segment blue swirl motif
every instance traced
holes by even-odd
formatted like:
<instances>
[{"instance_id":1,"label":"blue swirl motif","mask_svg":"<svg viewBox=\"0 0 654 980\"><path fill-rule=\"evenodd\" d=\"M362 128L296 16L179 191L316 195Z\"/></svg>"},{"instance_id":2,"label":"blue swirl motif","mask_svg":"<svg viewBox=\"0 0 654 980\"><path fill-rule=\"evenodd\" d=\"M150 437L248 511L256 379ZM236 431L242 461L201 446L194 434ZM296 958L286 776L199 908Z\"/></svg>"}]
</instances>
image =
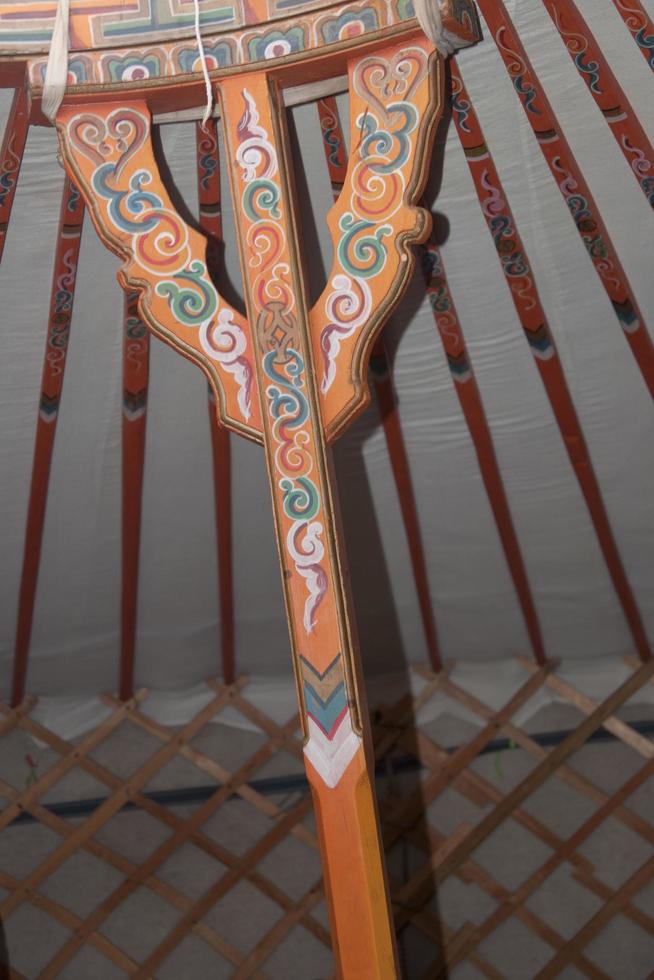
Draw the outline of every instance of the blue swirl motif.
<instances>
[{"instance_id":1,"label":"blue swirl motif","mask_svg":"<svg viewBox=\"0 0 654 980\"><path fill-rule=\"evenodd\" d=\"M303 385L304 363L299 353L289 346L286 350L287 359L281 367L277 362L278 352L274 350L268 352L263 359L264 373L274 383L267 387L266 392L269 402L269 410L273 423L273 435L280 447L292 446L292 440L287 436L286 430L299 430L309 418L309 405L301 389ZM306 474L291 478L285 473L278 484L283 492L283 510L289 519L306 521L314 518L320 508L320 497L318 489Z\"/></svg>"},{"instance_id":2,"label":"blue swirl motif","mask_svg":"<svg viewBox=\"0 0 654 980\"><path fill-rule=\"evenodd\" d=\"M73 293L67 289L63 288L56 291L54 302L54 309L56 314L68 313L71 311L73 303Z\"/></svg>"},{"instance_id":3,"label":"blue swirl motif","mask_svg":"<svg viewBox=\"0 0 654 980\"><path fill-rule=\"evenodd\" d=\"M69 183L69 197L67 203L67 211L73 212L75 209L80 198L80 192L75 184Z\"/></svg>"},{"instance_id":4,"label":"blue swirl motif","mask_svg":"<svg viewBox=\"0 0 654 980\"><path fill-rule=\"evenodd\" d=\"M12 172L4 172L0 177L0 206L4 205L6 197L13 188L15 184L15 174Z\"/></svg>"},{"instance_id":5,"label":"blue swirl motif","mask_svg":"<svg viewBox=\"0 0 654 980\"><path fill-rule=\"evenodd\" d=\"M15 172L13 171L4 171L0 177L0 206L4 205L7 196L15 186L16 181Z\"/></svg>"},{"instance_id":6,"label":"blue swirl motif","mask_svg":"<svg viewBox=\"0 0 654 980\"><path fill-rule=\"evenodd\" d=\"M540 115L541 111L533 104L537 97L536 89L529 83L523 85L524 74L514 76L513 80L514 88L522 100L526 110L535 115Z\"/></svg>"},{"instance_id":7,"label":"blue swirl motif","mask_svg":"<svg viewBox=\"0 0 654 980\"><path fill-rule=\"evenodd\" d=\"M524 255L516 247L516 243L514 239L515 230L511 218L507 215L497 215L490 220L490 227L492 236L505 273L508 277L520 277L527 274L528 269Z\"/></svg>"},{"instance_id":8,"label":"blue swirl motif","mask_svg":"<svg viewBox=\"0 0 654 980\"><path fill-rule=\"evenodd\" d=\"M459 97L459 93L452 91L451 98L451 105L452 111L457 115L458 124L462 131L469 134L471 130L467 123L469 112L471 107L470 102Z\"/></svg>"},{"instance_id":9,"label":"blue swirl motif","mask_svg":"<svg viewBox=\"0 0 654 980\"><path fill-rule=\"evenodd\" d=\"M173 281L163 281L157 284L155 293L168 299L171 310L177 319L187 325L200 325L210 318L215 312L217 307L217 300L215 291L209 287L206 281L206 266L199 260L193 260L187 269L173 275ZM178 282L189 284L179 287Z\"/></svg>"},{"instance_id":10,"label":"blue swirl motif","mask_svg":"<svg viewBox=\"0 0 654 980\"><path fill-rule=\"evenodd\" d=\"M649 55L647 59L649 65L654 71L654 35L646 35L646 27L642 27L637 33L633 35L639 47Z\"/></svg>"},{"instance_id":11,"label":"blue swirl motif","mask_svg":"<svg viewBox=\"0 0 654 980\"><path fill-rule=\"evenodd\" d=\"M147 335L147 328L141 319L137 316L128 316L125 321L125 335L131 340L141 340Z\"/></svg>"},{"instance_id":12,"label":"blue swirl motif","mask_svg":"<svg viewBox=\"0 0 654 980\"><path fill-rule=\"evenodd\" d=\"M599 74L600 66L597 61L589 61L585 64L583 60L583 55L585 50L574 56L574 62L578 70L587 83L592 92L599 95L603 94L599 84Z\"/></svg>"},{"instance_id":13,"label":"blue swirl motif","mask_svg":"<svg viewBox=\"0 0 654 980\"><path fill-rule=\"evenodd\" d=\"M428 297L432 310L436 313L446 313L450 311L451 304L444 280L444 273L440 253L437 248L427 246L421 253L421 264L424 277L429 291Z\"/></svg>"},{"instance_id":14,"label":"blue swirl motif","mask_svg":"<svg viewBox=\"0 0 654 980\"><path fill-rule=\"evenodd\" d=\"M329 163L335 166L340 166L340 161L339 157L341 148L341 142L336 134L336 126L325 126L323 129L323 140L329 149L328 156Z\"/></svg>"},{"instance_id":15,"label":"blue swirl motif","mask_svg":"<svg viewBox=\"0 0 654 980\"><path fill-rule=\"evenodd\" d=\"M592 258L603 259L607 256L606 246L601 236L597 230L597 226L586 200L581 194L568 194L564 191L565 199L571 214L580 233L589 254Z\"/></svg>"},{"instance_id":16,"label":"blue swirl motif","mask_svg":"<svg viewBox=\"0 0 654 980\"><path fill-rule=\"evenodd\" d=\"M397 148L393 156L385 163L368 160L368 165L374 173L389 174L400 168L407 160L410 149L409 137L416 127L418 120L417 110L413 105L407 102L390 103L387 108L388 116L400 116L404 121L391 132L381 127L373 114L367 111L360 122L360 132L362 137L358 154L362 160L372 156L384 156L392 151L394 142L397 142Z\"/></svg>"},{"instance_id":17,"label":"blue swirl motif","mask_svg":"<svg viewBox=\"0 0 654 980\"><path fill-rule=\"evenodd\" d=\"M267 391L270 401L270 416L276 421L283 417L285 428L296 428L304 424L309 414L308 403L300 390L304 385L303 377L304 365L301 355L291 347L287 347L285 354L287 359L283 365L283 371L278 368L276 359L279 355L276 350L269 351L264 358L264 369L268 378L279 386L268 385Z\"/></svg>"},{"instance_id":18,"label":"blue swirl motif","mask_svg":"<svg viewBox=\"0 0 654 980\"><path fill-rule=\"evenodd\" d=\"M15 188L17 172L20 165L20 159L13 150L14 138L13 135L6 150L5 158L2 162L2 171L0 174L0 206L4 206L8 194Z\"/></svg>"},{"instance_id":19,"label":"blue swirl motif","mask_svg":"<svg viewBox=\"0 0 654 980\"><path fill-rule=\"evenodd\" d=\"M345 212L340 219L339 228L344 233L339 242L338 249L338 254L341 264L350 274L364 278L368 278L377 275L383 268L386 262L387 254L387 248L382 239L392 233L392 227L388 225L379 226L373 234L361 234L375 227L374 223L361 220L356 220L351 212Z\"/></svg>"},{"instance_id":20,"label":"blue swirl motif","mask_svg":"<svg viewBox=\"0 0 654 980\"><path fill-rule=\"evenodd\" d=\"M93 187L99 195L109 202L108 209L111 218L116 227L127 232L140 234L153 230L159 221L158 214L143 214L147 207L155 209L163 206L161 200L155 195L142 189L151 181L153 176L144 170L136 171L129 180L129 190L123 191L114 189L108 182L114 178L116 168L114 164L108 163L101 166L94 172L92 180ZM133 215L144 215L137 221L131 220L124 212Z\"/></svg>"},{"instance_id":21,"label":"blue swirl motif","mask_svg":"<svg viewBox=\"0 0 654 980\"><path fill-rule=\"evenodd\" d=\"M201 184L203 189L207 189L210 181L217 169L218 162L213 153L208 153L200 157L200 166L202 170Z\"/></svg>"}]
</instances>

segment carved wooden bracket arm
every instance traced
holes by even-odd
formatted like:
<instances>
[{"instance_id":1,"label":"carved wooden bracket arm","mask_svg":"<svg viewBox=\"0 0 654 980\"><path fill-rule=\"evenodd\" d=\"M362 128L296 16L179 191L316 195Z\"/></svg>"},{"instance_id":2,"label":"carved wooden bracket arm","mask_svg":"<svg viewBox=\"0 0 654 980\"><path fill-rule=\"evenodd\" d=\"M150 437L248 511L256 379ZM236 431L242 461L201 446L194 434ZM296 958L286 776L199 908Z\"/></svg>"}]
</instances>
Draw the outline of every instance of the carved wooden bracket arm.
<instances>
[{"instance_id":1,"label":"carved wooden bracket arm","mask_svg":"<svg viewBox=\"0 0 654 980\"><path fill-rule=\"evenodd\" d=\"M343 188L327 217L333 248L333 262L325 289L311 311L310 320L314 364L318 377L323 418L328 440L335 438L368 403L367 366L374 340L401 298L415 263L410 245L426 240L432 223L426 210L414 206L422 194L429 169L431 140L435 123L440 117L443 98L443 62L428 39L418 35L410 44L383 50L349 64L350 153Z\"/></svg>"},{"instance_id":2,"label":"carved wooden bracket arm","mask_svg":"<svg viewBox=\"0 0 654 980\"><path fill-rule=\"evenodd\" d=\"M429 216L416 206L428 172L428 145L442 102L442 63L430 42L417 36L410 46L379 52L349 64L352 153L342 193L327 217L335 256L325 289L310 313L310 329L321 410L328 440L334 438L367 403L369 395L366 379L368 357L375 337L399 299L414 266L409 244L423 240L429 229ZM143 101L117 103L63 107L57 121L63 155L87 202L98 233L105 244L125 261L121 275L126 285L141 290L141 313L153 332L205 370L215 394L221 421L228 427L260 442L262 420L254 383L252 336L247 320L224 300L209 276L206 263L206 239L177 213L160 176L153 149L150 112Z\"/></svg>"},{"instance_id":3,"label":"carved wooden bracket arm","mask_svg":"<svg viewBox=\"0 0 654 980\"><path fill-rule=\"evenodd\" d=\"M63 155L83 194L101 240L125 262L121 274L125 284L140 291L140 313L154 333L203 368L214 390L221 420L231 428L260 441L261 435L260 409L254 385L252 342L247 321L220 296L206 269L206 238L186 223L176 211L159 173L153 150L150 113L145 102L123 104L105 103L80 107L64 106L60 111L57 123Z\"/></svg>"}]
</instances>

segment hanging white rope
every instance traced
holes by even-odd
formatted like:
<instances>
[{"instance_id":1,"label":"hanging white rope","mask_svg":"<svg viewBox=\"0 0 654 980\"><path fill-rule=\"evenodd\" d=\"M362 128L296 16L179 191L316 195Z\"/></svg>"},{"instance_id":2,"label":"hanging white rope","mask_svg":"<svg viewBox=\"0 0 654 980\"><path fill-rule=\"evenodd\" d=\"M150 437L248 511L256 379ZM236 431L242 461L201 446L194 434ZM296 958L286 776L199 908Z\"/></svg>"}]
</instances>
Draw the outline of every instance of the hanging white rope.
<instances>
[{"instance_id":1,"label":"hanging white rope","mask_svg":"<svg viewBox=\"0 0 654 980\"><path fill-rule=\"evenodd\" d=\"M417 19L424 33L432 42L443 56L451 55L458 46L453 36L448 34L443 27L441 11L438 0L413 0L414 11ZM467 42L461 42L462 46Z\"/></svg>"},{"instance_id":2,"label":"hanging white rope","mask_svg":"<svg viewBox=\"0 0 654 980\"><path fill-rule=\"evenodd\" d=\"M68 74L69 32L69 0L58 0L54 26L50 45L42 98L42 109L47 118L53 123L64 96Z\"/></svg>"},{"instance_id":3,"label":"hanging white rope","mask_svg":"<svg viewBox=\"0 0 654 980\"><path fill-rule=\"evenodd\" d=\"M212 113L213 107L213 95L211 83L209 76L206 57L200 27L200 0L194 0L195 18L195 33L199 56L201 61L206 93L206 106L201 125L203 129L206 129L206 125Z\"/></svg>"}]
</instances>

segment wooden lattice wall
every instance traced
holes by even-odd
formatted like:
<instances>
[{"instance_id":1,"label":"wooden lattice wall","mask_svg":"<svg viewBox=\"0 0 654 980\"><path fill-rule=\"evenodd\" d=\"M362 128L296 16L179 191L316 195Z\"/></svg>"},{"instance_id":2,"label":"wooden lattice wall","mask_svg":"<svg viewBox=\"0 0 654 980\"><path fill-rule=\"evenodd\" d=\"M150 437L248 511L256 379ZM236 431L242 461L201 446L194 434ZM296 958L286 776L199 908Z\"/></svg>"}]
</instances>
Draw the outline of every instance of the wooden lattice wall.
<instances>
[{"instance_id":1,"label":"wooden lattice wall","mask_svg":"<svg viewBox=\"0 0 654 980\"><path fill-rule=\"evenodd\" d=\"M147 714L147 691L140 690L126 703L105 695L106 720L73 744L54 734L33 718L35 701L1 709L3 828L0 911L12 961L8 977L189 977L210 976L319 978L330 975L330 937L323 905L311 800L298 774L284 795L263 793L260 775L276 759L276 772L302 773L298 716L280 725L249 702L246 679L229 686L212 683L210 700L183 728L164 728ZM500 710L492 710L444 673L417 670L419 693L375 711L376 755L390 777L380 780L380 802L396 923L407 977L442 978L464 963L469 971L458 975L493 977L527 975L495 965L494 940L510 920L523 931L532 976L582 975L596 978L617 976L593 951L593 941L620 915L647 945L654 933L654 919L637 900L654 875L654 826L630 798L653 784L654 744L615 714L653 678L654 662L633 666L629 678L600 705L565 683L552 664L541 668L523 660L524 683ZM581 717L569 734L548 749L514 719L547 685ZM650 856L612 887L583 848L610 825L644 845ZM537 908L540 891L563 866L589 902L577 901L578 908L593 911L563 934ZM454 749L445 749L432 724L416 725L415 719L436 695L479 720L468 740ZM162 803L150 789L167 766L181 762L211 789L194 809ZM65 876L67 891L55 886L65 864L88 854L111 871L112 886L80 914L73 875ZM605 779L590 779L576 755L603 726L622 747L617 786L607 792ZM153 895L166 913L152 929L145 918L131 927L146 934L141 958L121 945L115 917L132 918L135 893ZM66 796L66 779L75 771L103 788L101 798L86 817L61 816L52 801ZM227 707L260 734L252 753L244 735L238 754L221 763L220 738L205 739ZM502 835L508 835L502 860L517 867L519 847L529 849L531 865L518 883L493 858L493 840L501 850ZM121 838L125 806L149 821L127 857ZM112 739L119 739L112 757L120 759L120 746L146 739L136 768L103 762ZM497 758L482 754L501 737L509 739L516 764L503 774ZM44 937L40 950L16 950L12 933L28 934L31 915L32 934ZM189 861L194 888L175 886L170 863ZM455 914L448 879L463 888L463 903ZM583 800L583 817L571 823L572 797ZM625 965L624 977L641 977L637 958ZM34 839L36 829L48 831L46 845ZM17 968L23 961L33 963L29 975ZM291 874L305 868L303 885ZM256 924L247 924L249 902ZM44 917L57 928L47 930Z\"/></svg>"}]
</instances>

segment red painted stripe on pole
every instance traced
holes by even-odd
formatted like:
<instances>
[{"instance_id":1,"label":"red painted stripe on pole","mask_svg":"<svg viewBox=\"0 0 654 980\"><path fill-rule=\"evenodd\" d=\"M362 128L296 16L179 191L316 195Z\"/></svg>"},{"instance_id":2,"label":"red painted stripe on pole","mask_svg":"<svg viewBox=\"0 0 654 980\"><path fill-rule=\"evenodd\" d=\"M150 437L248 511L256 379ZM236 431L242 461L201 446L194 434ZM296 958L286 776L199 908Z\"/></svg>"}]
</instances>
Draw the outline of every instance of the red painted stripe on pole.
<instances>
[{"instance_id":1,"label":"red painted stripe on pole","mask_svg":"<svg viewBox=\"0 0 654 980\"><path fill-rule=\"evenodd\" d=\"M5 130L0 156L0 260L3 252L13 204L29 126L29 117L26 90L22 88L15 91Z\"/></svg>"},{"instance_id":2,"label":"red painted stripe on pole","mask_svg":"<svg viewBox=\"0 0 654 980\"><path fill-rule=\"evenodd\" d=\"M233 562L231 481L231 445L229 433L219 424L213 394L209 389L208 406L211 437L218 569L221 660L224 682L229 685L236 679ZM211 119L204 130L200 123L196 123L196 143L200 226L208 236L207 262L211 275L217 276L220 259L220 245L222 238L220 163L216 120Z\"/></svg>"},{"instance_id":3,"label":"red painted stripe on pole","mask_svg":"<svg viewBox=\"0 0 654 980\"><path fill-rule=\"evenodd\" d=\"M423 264L428 294L437 327L472 441L509 570L520 606L536 662L541 665L545 663L546 657L540 625L520 546L514 525L490 429L456 309L446 276L441 250L432 237L424 247Z\"/></svg>"},{"instance_id":4,"label":"red painted stripe on pole","mask_svg":"<svg viewBox=\"0 0 654 980\"><path fill-rule=\"evenodd\" d=\"M62 391L75 289L77 266L84 213L84 206L78 190L66 179L61 205L46 342L28 506L22 570L19 593L11 706L17 706L24 698L30 645L52 456L54 444L59 404Z\"/></svg>"},{"instance_id":5,"label":"red painted stripe on pole","mask_svg":"<svg viewBox=\"0 0 654 980\"><path fill-rule=\"evenodd\" d=\"M649 646L638 608L620 557L582 430L567 384L545 313L540 301L528 257L520 237L497 171L470 99L454 61L451 65L453 117L486 222L495 244L502 269L516 310L536 363L576 476L585 499L601 550L637 650L643 660L650 656Z\"/></svg>"},{"instance_id":6,"label":"red painted stripe on pole","mask_svg":"<svg viewBox=\"0 0 654 980\"><path fill-rule=\"evenodd\" d=\"M613 0L613 3L650 67L654 72L654 23L645 11L639 0Z\"/></svg>"},{"instance_id":7,"label":"red painted stripe on pole","mask_svg":"<svg viewBox=\"0 0 654 980\"><path fill-rule=\"evenodd\" d=\"M122 453L122 569L121 592L121 643L119 695L122 700L128 700L133 696L136 643L139 566L148 384L149 378L149 333L138 312L138 293L130 291L124 295L123 356Z\"/></svg>"},{"instance_id":8,"label":"red painted stripe on pole","mask_svg":"<svg viewBox=\"0 0 654 980\"><path fill-rule=\"evenodd\" d=\"M654 347L628 281L589 188L563 135L549 103L532 67L522 44L501 0L478 0L481 9L548 166L566 203L598 276L613 306L616 316L650 392L654 398Z\"/></svg>"},{"instance_id":9,"label":"red painted stripe on pole","mask_svg":"<svg viewBox=\"0 0 654 980\"><path fill-rule=\"evenodd\" d=\"M654 151L632 107L604 57L590 29L572 0L543 0L544 5L563 41L580 75L607 122L610 130L649 204L654 208Z\"/></svg>"}]
</instances>

